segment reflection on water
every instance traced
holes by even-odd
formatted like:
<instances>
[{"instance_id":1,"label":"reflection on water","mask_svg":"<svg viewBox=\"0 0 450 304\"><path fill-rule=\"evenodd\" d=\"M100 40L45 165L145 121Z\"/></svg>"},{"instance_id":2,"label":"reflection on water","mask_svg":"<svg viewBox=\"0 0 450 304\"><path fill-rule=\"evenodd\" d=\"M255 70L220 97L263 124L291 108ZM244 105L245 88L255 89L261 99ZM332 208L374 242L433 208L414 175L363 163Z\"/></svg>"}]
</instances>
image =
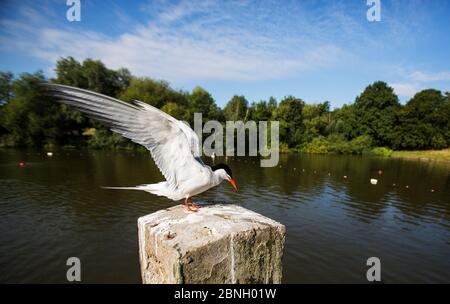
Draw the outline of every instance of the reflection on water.
<instances>
[{"instance_id":1,"label":"reflection on water","mask_svg":"<svg viewBox=\"0 0 450 304\"><path fill-rule=\"evenodd\" d=\"M382 280L387 283L402 282L450 282L450 164L443 163L347 156L324 156L282 155L277 168L260 168L257 158L236 158L227 160L240 187L237 193L226 182L197 198L204 200L223 200L236 203L286 224L287 232L284 264L284 283L319 282L365 282L367 257L376 256L382 260ZM0 150L0 282L65 282L67 257L76 256L82 260L82 278L84 282L140 282L136 219L141 216L175 204L171 201L142 192L131 191L103 190L100 186L126 186L161 181L162 177L147 154L127 152L58 151L50 158L42 152L32 151ZM378 185L370 185L370 178L378 178ZM20 161L26 161L25 167L18 166Z\"/></svg>"}]
</instances>

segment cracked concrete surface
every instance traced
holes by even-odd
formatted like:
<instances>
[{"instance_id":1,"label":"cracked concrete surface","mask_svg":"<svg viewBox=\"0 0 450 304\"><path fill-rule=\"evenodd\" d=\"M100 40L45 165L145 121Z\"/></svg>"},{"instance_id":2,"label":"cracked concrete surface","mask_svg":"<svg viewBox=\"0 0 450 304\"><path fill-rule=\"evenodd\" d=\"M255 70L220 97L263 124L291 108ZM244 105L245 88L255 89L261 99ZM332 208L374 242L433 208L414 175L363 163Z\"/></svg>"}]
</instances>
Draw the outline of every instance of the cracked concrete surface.
<instances>
[{"instance_id":1,"label":"cracked concrete surface","mask_svg":"<svg viewBox=\"0 0 450 304\"><path fill-rule=\"evenodd\" d=\"M224 205L205 206L195 213L187 211L184 206L179 205L150 214L138 219L139 244L141 271L143 283L281 283L282 271L282 259L285 235L285 227L280 223L237 205Z\"/></svg>"}]
</instances>

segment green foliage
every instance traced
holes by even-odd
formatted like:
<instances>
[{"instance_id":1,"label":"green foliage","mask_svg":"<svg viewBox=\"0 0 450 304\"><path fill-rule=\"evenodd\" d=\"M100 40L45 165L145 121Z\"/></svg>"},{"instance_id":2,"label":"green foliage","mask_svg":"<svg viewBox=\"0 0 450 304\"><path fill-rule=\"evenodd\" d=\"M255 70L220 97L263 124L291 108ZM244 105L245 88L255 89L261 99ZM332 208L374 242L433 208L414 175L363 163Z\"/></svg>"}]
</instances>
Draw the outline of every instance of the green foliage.
<instances>
[{"instance_id":1,"label":"green foliage","mask_svg":"<svg viewBox=\"0 0 450 304\"><path fill-rule=\"evenodd\" d=\"M329 126L329 133L336 133L341 134L348 140L349 140L358 136L358 130L359 122L358 118L356 114L355 107L354 105L345 105L339 109L336 109L332 114L333 118Z\"/></svg>"},{"instance_id":2,"label":"green foliage","mask_svg":"<svg viewBox=\"0 0 450 304\"><path fill-rule=\"evenodd\" d=\"M227 121L236 121L240 120L245 121L249 119L248 112L248 102L245 98L244 96L240 96L234 95L230 101L228 102L223 111L224 116Z\"/></svg>"},{"instance_id":3,"label":"green foliage","mask_svg":"<svg viewBox=\"0 0 450 304\"><path fill-rule=\"evenodd\" d=\"M394 139L395 136L393 130L397 120L397 114L400 107L399 101L392 88L385 83L380 81L377 81L365 89L361 95L356 98L355 103L355 113L358 121L357 128L358 135L366 134L371 136L377 145L390 145Z\"/></svg>"},{"instance_id":4,"label":"green foliage","mask_svg":"<svg viewBox=\"0 0 450 304\"><path fill-rule=\"evenodd\" d=\"M362 154L366 152L370 151L373 145L373 139L368 135L362 135L355 138L349 142L351 153L356 154Z\"/></svg>"},{"instance_id":5,"label":"green foliage","mask_svg":"<svg viewBox=\"0 0 450 304\"><path fill-rule=\"evenodd\" d=\"M352 150L351 148L350 141L347 141L343 135L339 134L333 134L328 137L329 147L330 152L338 154L352 154Z\"/></svg>"},{"instance_id":6,"label":"green foliage","mask_svg":"<svg viewBox=\"0 0 450 304\"><path fill-rule=\"evenodd\" d=\"M388 157L392 155L393 151L393 150L390 149L385 147L376 147L371 150L370 153L375 155Z\"/></svg>"},{"instance_id":7,"label":"green foliage","mask_svg":"<svg viewBox=\"0 0 450 304\"><path fill-rule=\"evenodd\" d=\"M188 109L184 106L173 102L167 102L161 109L161 110L174 117L180 120L190 121L189 120L189 113Z\"/></svg>"},{"instance_id":8,"label":"green foliage","mask_svg":"<svg viewBox=\"0 0 450 304\"><path fill-rule=\"evenodd\" d=\"M395 129L395 135L392 145L395 149L427 149L431 148L438 149L450 146L450 127L449 123L450 117L450 102L448 96L443 96L441 92L433 89L429 89L417 93L401 110L399 114L399 123Z\"/></svg>"},{"instance_id":9,"label":"green foliage","mask_svg":"<svg viewBox=\"0 0 450 304\"><path fill-rule=\"evenodd\" d=\"M62 84L68 85L91 90L110 96L116 97L121 91L128 87L131 77L129 70L121 69L117 71L108 69L101 61L89 59L84 60L82 64L71 57L59 59L55 70L57 77L55 82Z\"/></svg>"},{"instance_id":10,"label":"green foliage","mask_svg":"<svg viewBox=\"0 0 450 304\"><path fill-rule=\"evenodd\" d=\"M110 131L105 129L95 130L93 135L89 137L88 142L88 146L95 149L101 149L111 147L123 147L129 145L129 146L134 145L130 141L121 136Z\"/></svg>"},{"instance_id":11,"label":"green foliage","mask_svg":"<svg viewBox=\"0 0 450 304\"><path fill-rule=\"evenodd\" d=\"M371 150L373 139L367 135L363 135L356 138L348 142L342 135L337 134L333 134L328 137L320 136L316 137L309 143L304 146L301 151L305 153L320 154L330 153L343 154L362 154Z\"/></svg>"},{"instance_id":12,"label":"green foliage","mask_svg":"<svg viewBox=\"0 0 450 304\"><path fill-rule=\"evenodd\" d=\"M284 97L278 104L274 97L249 104L245 96L234 95L222 111L217 105L211 94L201 87L196 87L190 92L173 90L167 82L132 76L127 69L110 70L102 62L89 59L79 62L71 57L59 59L56 65L56 77L52 82L88 89L127 101L138 100L148 103L177 118L192 123L194 113L199 112L203 114L204 121L213 119L222 122L229 120L280 121L280 152L297 151L312 153L361 154L368 152L379 155L390 155L393 149L440 149L450 146L450 94L430 89L418 93L403 106L399 104L397 96L386 83L379 81L368 86L356 99L354 103L330 111L330 102L307 104L301 99L291 96ZM42 72L31 74L23 74L16 78L10 72L0 72L0 145L41 147L47 145L74 146L88 146L94 148L104 148L117 147L122 148L137 147L134 143L118 135L114 134L101 124L91 120L68 106L56 103L40 93L39 83L45 79Z\"/></svg>"},{"instance_id":13,"label":"green foliage","mask_svg":"<svg viewBox=\"0 0 450 304\"><path fill-rule=\"evenodd\" d=\"M331 114L329 110L329 102L323 102L325 103L313 104L305 104L302 111L303 119L303 123L305 127L305 133L304 137L308 141L317 136L327 136L329 133L331 121Z\"/></svg>"},{"instance_id":14,"label":"green foliage","mask_svg":"<svg viewBox=\"0 0 450 304\"><path fill-rule=\"evenodd\" d=\"M3 105L9 102L12 97L13 92L12 91L12 87L13 79L14 75L10 72L0 72L0 122L4 121L4 109ZM0 139L6 134L8 133L8 131L5 127L3 123L1 123L0 124ZM1 141L0 140L0 145L1 145Z\"/></svg>"},{"instance_id":15,"label":"green foliage","mask_svg":"<svg viewBox=\"0 0 450 304\"><path fill-rule=\"evenodd\" d=\"M129 101L138 100L149 104L158 108L160 108L169 102L176 103L185 106L187 105L187 97L185 93L173 90L166 81L158 81L148 78L137 78L133 77L131 80L129 85L119 96L120 100Z\"/></svg>"},{"instance_id":16,"label":"green foliage","mask_svg":"<svg viewBox=\"0 0 450 304\"><path fill-rule=\"evenodd\" d=\"M0 106L6 103L10 100L12 96L12 92L13 74L10 72L0 72Z\"/></svg>"},{"instance_id":17,"label":"green foliage","mask_svg":"<svg viewBox=\"0 0 450 304\"><path fill-rule=\"evenodd\" d=\"M19 79L15 80L12 86L12 96L9 102L2 107L2 126L6 129L7 133L4 138L4 142L13 144L19 146L39 146L43 143L50 143L57 137L58 131L58 111L59 105L54 103L47 97L41 96L39 88L39 83L45 79L41 71L34 74L22 74Z\"/></svg>"},{"instance_id":18,"label":"green foliage","mask_svg":"<svg viewBox=\"0 0 450 304\"><path fill-rule=\"evenodd\" d=\"M329 152L330 152L329 147L329 142L326 138L322 136L317 136L319 137L314 138L311 142L305 145L301 150L301 152L313 154L325 154Z\"/></svg>"},{"instance_id":19,"label":"green foliage","mask_svg":"<svg viewBox=\"0 0 450 304\"><path fill-rule=\"evenodd\" d=\"M303 123L303 118L302 114L304 103L301 99L296 98L292 96L288 96L283 99L280 103L278 107L274 112L274 118L280 122L280 141L287 143L289 148L295 148L299 147L303 141L305 127Z\"/></svg>"},{"instance_id":20,"label":"green foliage","mask_svg":"<svg viewBox=\"0 0 450 304\"><path fill-rule=\"evenodd\" d=\"M196 87L189 96L188 99L191 121L193 118L194 113L202 113L202 118L209 120L220 120L222 115L220 110L215 103L215 102L211 95L207 91L200 87Z\"/></svg>"}]
</instances>

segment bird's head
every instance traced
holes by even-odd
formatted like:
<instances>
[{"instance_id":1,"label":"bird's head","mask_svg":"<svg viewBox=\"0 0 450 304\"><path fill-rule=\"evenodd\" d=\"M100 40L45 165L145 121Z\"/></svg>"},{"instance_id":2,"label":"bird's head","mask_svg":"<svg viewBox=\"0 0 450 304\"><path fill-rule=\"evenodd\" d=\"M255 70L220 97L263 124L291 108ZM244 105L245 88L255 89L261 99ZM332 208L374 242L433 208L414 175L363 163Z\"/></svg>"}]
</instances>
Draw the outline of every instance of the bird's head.
<instances>
[{"instance_id":1,"label":"bird's head","mask_svg":"<svg viewBox=\"0 0 450 304\"><path fill-rule=\"evenodd\" d=\"M211 168L216 176L220 179L220 181L224 180L228 180L236 190L237 191L238 190L235 182L232 177L232 172L229 166L225 164L221 163L220 164L214 165Z\"/></svg>"}]
</instances>

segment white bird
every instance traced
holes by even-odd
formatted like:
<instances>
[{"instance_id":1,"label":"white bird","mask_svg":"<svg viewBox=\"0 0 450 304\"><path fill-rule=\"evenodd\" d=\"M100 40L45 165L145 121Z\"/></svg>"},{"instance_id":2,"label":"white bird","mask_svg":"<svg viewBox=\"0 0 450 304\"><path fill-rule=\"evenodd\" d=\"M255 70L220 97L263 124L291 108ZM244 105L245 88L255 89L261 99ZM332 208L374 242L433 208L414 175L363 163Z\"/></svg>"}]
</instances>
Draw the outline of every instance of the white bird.
<instances>
[{"instance_id":1,"label":"white bird","mask_svg":"<svg viewBox=\"0 0 450 304\"><path fill-rule=\"evenodd\" d=\"M184 199L184 204L189 211L197 211L199 207L192 203L192 197L220 184L224 180L228 180L237 191L237 186L232 177L231 169L226 164L220 164L211 167L204 164L200 157L199 139L196 133L185 123L150 105L140 101L135 101L128 103L97 93L73 87L55 84L43 83L47 95L55 97L57 101L69 105L106 125L113 131L143 146L149 150L157 166L166 180L155 184L146 184L133 187L104 187L111 189L120 189L141 190L176 201Z\"/></svg>"}]
</instances>

